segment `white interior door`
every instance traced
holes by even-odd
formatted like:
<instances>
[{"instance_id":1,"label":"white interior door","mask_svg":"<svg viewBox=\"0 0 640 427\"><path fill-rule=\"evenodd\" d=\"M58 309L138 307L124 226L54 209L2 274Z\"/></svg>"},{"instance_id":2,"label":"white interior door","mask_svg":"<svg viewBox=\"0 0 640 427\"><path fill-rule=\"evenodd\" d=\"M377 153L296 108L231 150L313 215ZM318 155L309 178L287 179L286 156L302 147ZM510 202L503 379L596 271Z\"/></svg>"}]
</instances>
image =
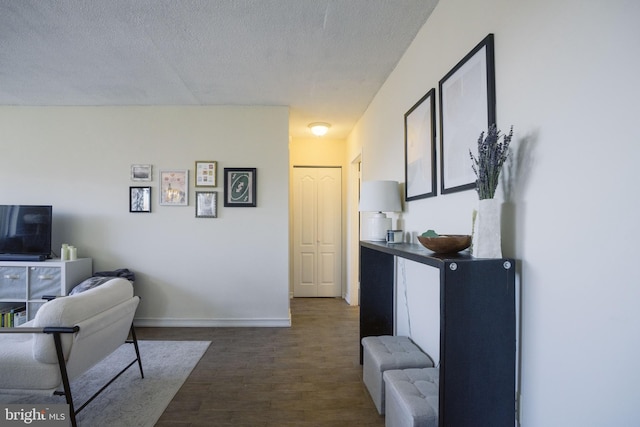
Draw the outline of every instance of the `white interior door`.
<instances>
[{"instance_id":1,"label":"white interior door","mask_svg":"<svg viewBox=\"0 0 640 427\"><path fill-rule=\"evenodd\" d=\"M294 229L293 233L294 245L294 297L341 297L342 286L341 281L342 253L341 200L341 168L294 167L293 217Z\"/></svg>"}]
</instances>

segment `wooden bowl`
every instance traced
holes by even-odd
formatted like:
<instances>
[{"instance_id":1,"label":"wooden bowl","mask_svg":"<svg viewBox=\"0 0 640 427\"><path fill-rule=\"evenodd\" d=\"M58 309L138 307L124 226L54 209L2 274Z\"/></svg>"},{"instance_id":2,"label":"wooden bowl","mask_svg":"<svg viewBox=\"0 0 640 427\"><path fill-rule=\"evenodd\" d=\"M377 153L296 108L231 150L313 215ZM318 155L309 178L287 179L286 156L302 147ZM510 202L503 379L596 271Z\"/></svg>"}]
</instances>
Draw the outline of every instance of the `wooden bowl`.
<instances>
[{"instance_id":1,"label":"wooden bowl","mask_svg":"<svg viewBox=\"0 0 640 427\"><path fill-rule=\"evenodd\" d=\"M419 236L417 237L420 243L428 249L436 253L455 253L468 248L471 243L471 235L442 235L437 237L429 237Z\"/></svg>"}]
</instances>

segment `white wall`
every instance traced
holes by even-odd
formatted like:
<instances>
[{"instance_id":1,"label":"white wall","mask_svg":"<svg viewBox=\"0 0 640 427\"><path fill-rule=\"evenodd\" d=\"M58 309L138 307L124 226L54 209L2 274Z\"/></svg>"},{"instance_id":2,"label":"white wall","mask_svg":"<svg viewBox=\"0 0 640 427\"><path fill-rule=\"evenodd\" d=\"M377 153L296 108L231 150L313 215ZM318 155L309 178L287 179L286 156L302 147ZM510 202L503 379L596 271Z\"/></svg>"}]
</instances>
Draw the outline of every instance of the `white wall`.
<instances>
[{"instance_id":1,"label":"white wall","mask_svg":"<svg viewBox=\"0 0 640 427\"><path fill-rule=\"evenodd\" d=\"M0 204L52 204L54 212L54 252L63 241L76 245L81 256L94 258L94 271L128 268L136 273L136 292L143 297L136 316L138 325L230 325L285 326L290 324L288 298L288 109L281 107L142 107L30 108L0 107ZM218 167L218 219L195 218L193 175L195 160L217 160ZM223 172L224 167L257 167L257 208L224 208L223 203ZM190 169L189 207L159 206L159 173L160 169ZM130 181L130 166L137 163L153 164L152 213L128 213L128 187L148 184Z\"/></svg>"},{"instance_id":2,"label":"white wall","mask_svg":"<svg viewBox=\"0 0 640 427\"><path fill-rule=\"evenodd\" d=\"M435 10L348 139L350 154L362 149L363 179L404 179L403 140L403 114L489 33L495 33L496 78L498 126L504 130L514 124L516 154L510 181L513 192L503 219L504 254L518 259L518 281L521 288L521 423L524 427L634 425L638 424L636 405L640 398L640 369L636 368L640 355L640 287L632 265L640 235L637 164L640 159L640 128L637 124L640 65L640 25L640 2L620 0L604 1L546 0L533 2L498 0L475 2L463 0L441 0ZM431 228L446 233L470 233L472 212L478 200L474 190L406 203L403 215L405 230L418 233ZM412 317L412 329L420 322Z\"/></svg>"},{"instance_id":3,"label":"white wall","mask_svg":"<svg viewBox=\"0 0 640 427\"><path fill-rule=\"evenodd\" d=\"M438 366L440 358L440 269L406 259L397 257L396 261L395 318L395 335L402 336L410 336L417 345L432 358L434 365Z\"/></svg>"}]
</instances>

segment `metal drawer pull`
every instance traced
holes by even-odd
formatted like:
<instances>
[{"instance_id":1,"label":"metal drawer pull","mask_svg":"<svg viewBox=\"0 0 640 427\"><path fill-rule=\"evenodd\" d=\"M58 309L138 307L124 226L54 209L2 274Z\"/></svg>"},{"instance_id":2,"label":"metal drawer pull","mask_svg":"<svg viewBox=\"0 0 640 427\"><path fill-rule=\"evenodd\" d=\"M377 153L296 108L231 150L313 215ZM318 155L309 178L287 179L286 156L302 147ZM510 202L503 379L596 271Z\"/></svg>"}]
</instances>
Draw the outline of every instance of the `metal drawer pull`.
<instances>
[{"instance_id":1,"label":"metal drawer pull","mask_svg":"<svg viewBox=\"0 0 640 427\"><path fill-rule=\"evenodd\" d=\"M13 280L18 279L21 277L18 275L13 275L7 274L3 276L5 277L3 278Z\"/></svg>"},{"instance_id":2,"label":"metal drawer pull","mask_svg":"<svg viewBox=\"0 0 640 427\"><path fill-rule=\"evenodd\" d=\"M40 275L39 274L38 279L43 280L49 280L53 279L53 277L48 275Z\"/></svg>"}]
</instances>

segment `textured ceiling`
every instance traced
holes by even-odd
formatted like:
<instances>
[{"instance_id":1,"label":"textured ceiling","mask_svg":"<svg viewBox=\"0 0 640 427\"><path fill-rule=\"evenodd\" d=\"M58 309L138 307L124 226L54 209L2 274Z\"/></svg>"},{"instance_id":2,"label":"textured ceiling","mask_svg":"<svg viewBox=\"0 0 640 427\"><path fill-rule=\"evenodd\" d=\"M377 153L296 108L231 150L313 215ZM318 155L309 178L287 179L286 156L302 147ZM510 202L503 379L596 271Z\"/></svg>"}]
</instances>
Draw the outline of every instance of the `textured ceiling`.
<instances>
[{"instance_id":1,"label":"textured ceiling","mask_svg":"<svg viewBox=\"0 0 640 427\"><path fill-rule=\"evenodd\" d=\"M295 137L309 136L308 122L327 121L333 124L329 137L344 138L362 114L434 8L438 0L0 0L0 105L55 106L152 105L277 105L290 107L290 134Z\"/></svg>"}]
</instances>

